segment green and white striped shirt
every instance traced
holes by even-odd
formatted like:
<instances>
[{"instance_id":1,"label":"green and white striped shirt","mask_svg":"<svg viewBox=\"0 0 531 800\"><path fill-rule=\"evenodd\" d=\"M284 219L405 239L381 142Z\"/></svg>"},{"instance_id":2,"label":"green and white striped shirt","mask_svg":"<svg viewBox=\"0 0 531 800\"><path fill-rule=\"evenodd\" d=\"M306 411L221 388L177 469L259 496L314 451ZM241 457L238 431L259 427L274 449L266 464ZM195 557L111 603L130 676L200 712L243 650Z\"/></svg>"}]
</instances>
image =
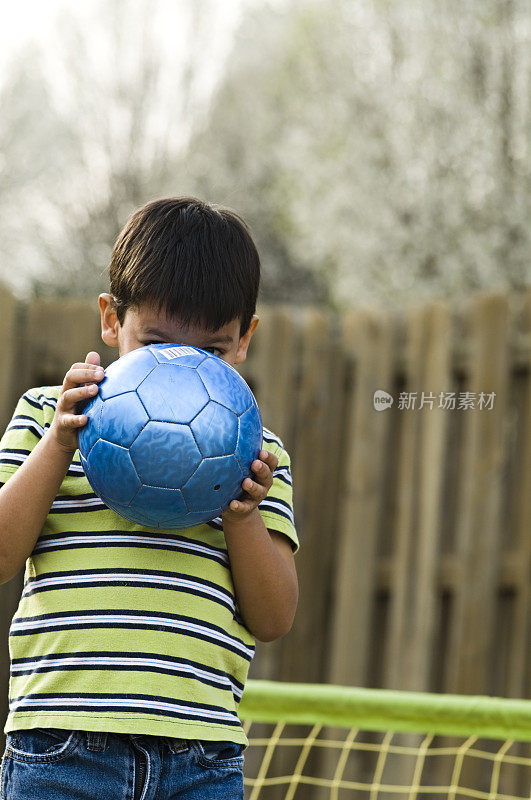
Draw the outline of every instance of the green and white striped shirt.
<instances>
[{"instance_id":1,"label":"green and white striped shirt","mask_svg":"<svg viewBox=\"0 0 531 800\"><path fill-rule=\"evenodd\" d=\"M224 740L249 744L236 713L256 644L239 613L220 516L208 523L177 530L162 530L133 524L107 507L87 483L77 450L26 565L22 595L11 624L9 640L10 662L9 713L3 732L38 727L160 735L182 738ZM52 423L60 386L43 386L25 391L0 442L0 483L6 483ZM267 528L286 534L295 553L300 548L293 516L290 458L278 436L264 428L263 447L278 456L272 487L258 509Z\"/></svg>"}]
</instances>

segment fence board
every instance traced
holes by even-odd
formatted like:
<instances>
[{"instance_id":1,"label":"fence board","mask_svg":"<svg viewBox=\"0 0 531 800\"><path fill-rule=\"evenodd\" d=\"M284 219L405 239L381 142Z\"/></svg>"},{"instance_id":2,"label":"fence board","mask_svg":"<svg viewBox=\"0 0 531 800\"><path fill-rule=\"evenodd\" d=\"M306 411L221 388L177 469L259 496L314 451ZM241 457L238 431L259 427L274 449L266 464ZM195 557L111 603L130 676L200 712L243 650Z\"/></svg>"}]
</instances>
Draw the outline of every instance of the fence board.
<instances>
[{"instance_id":1,"label":"fence board","mask_svg":"<svg viewBox=\"0 0 531 800\"><path fill-rule=\"evenodd\" d=\"M419 457L419 483L416 490L418 509L414 570L409 575L404 575L404 581L414 584L411 610L407 617L407 624L403 648L401 684L406 688L415 689L428 688L431 684L431 659L436 639L437 585L437 562L439 554L440 524L442 502L442 483L447 427L448 411L438 407L439 394L449 389L451 329L451 316L448 308L441 302L429 306L424 319L425 341L425 362L424 379L426 390L435 396L434 406L422 410L419 418L421 442Z\"/></svg>"},{"instance_id":2,"label":"fence board","mask_svg":"<svg viewBox=\"0 0 531 800\"><path fill-rule=\"evenodd\" d=\"M518 489L515 493L515 538L516 542L514 564L516 569L514 614L512 635L509 649L510 655L507 694L511 697L528 697L531 693L531 645L528 638L531 627L531 289L522 298L521 310L518 321L521 327L522 335L526 337L529 345L527 352L527 368L523 374L524 386L524 394L519 442L520 446L520 460L515 471Z\"/></svg>"},{"instance_id":3,"label":"fence board","mask_svg":"<svg viewBox=\"0 0 531 800\"><path fill-rule=\"evenodd\" d=\"M495 607L500 567L500 533L501 521L499 514L504 463L503 430L508 374L508 331L508 301L506 296L498 293L482 293L464 305L464 319L469 323L470 353L467 392L496 392L493 410L469 409L466 413L463 445L464 455L458 522L457 552L459 560L460 578L455 597L455 610L450 639L447 690L468 693L492 693L491 667L496 645L494 638Z\"/></svg>"},{"instance_id":4,"label":"fence board","mask_svg":"<svg viewBox=\"0 0 531 800\"><path fill-rule=\"evenodd\" d=\"M323 587L325 594L325 629L322 636L323 653L322 672L320 680L325 681L330 669L332 626L334 619L334 593L338 582L336 565L338 557L337 543L339 535L340 514L344 501L344 479L349 449L346 437L348 418L347 405L349 401L349 390L352 373L343 347L340 325L335 321L334 337L329 352L329 393L327 423L328 427L328 439L327 446L323 459L323 490L322 513L323 539L327 544L327 557L323 563L327 570L327 577ZM285 646L289 646L289 636L284 641Z\"/></svg>"},{"instance_id":5,"label":"fence board","mask_svg":"<svg viewBox=\"0 0 531 800\"><path fill-rule=\"evenodd\" d=\"M253 353L253 360L252 378L257 382L262 403L260 407L264 424L280 436L289 453L293 444L295 428L295 416L293 410L293 400L296 395L298 381L300 377L299 353L300 347L300 316L294 307L284 305L273 308L265 307L260 308L261 318L253 338L260 334L257 351ZM250 347L254 352L254 341Z\"/></svg>"},{"instance_id":6,"label":"fence board","mask_svg":"<svg viewBox=\"0 0 531 800\"><path fill-rule=\"evenodd\" d=\"M298 569L300 593L306 599L299 606L295 620L284 649L281 670L285 680L308 680L312 682L321 680L325 657L322 635L327 629L326 610L327 581L331 578L328 567L333 541L326 536L330 531L325 524L326 500L323 494L324 477L327 467L326 455L328 444L329 422L328 411L331 393L329 352L330 348L331 324L329 319L315 308L308 307L302 311L300 364L301 368L301 381L298 394L294 400L296 404L296 427L294 444L292 448L293 480L298 492L297 519L302 531L303 541L298 559Z\"/></svg>"},{"instance_id":7,"label":"fence board","mask_svg":"<svg viewBox=\"0 0 531 800\"><path fill-rule=\"evenodd\" d=\"M413 582L408 577L411 560L413 543L411 534L415 523L415 491L419 478L419 465L417 455L420 434L418 404L415 399L415 408L403 408L400 414L400 436L399 447L395 460L398 478L397 491L394 554L390 600L388 635L385 650L384 685L388 688L399 688L401 676L401 660L406 632L409 597ZM402 321L405 339L404 352L404 392L420 395L423 379L423 355L424 333L422 309L411 308Z\"/></svg>"},{"instance_id":8,"label":"fence board","mask_svg":"<svg viewBox=\"0 0 531 800\"><path fill-rule=\"evenodd\" d=\"M373 310L359 309L346 315L343 323L342 340L345 351L353 361L354 381L350 389L348 426L344 431L344 462L341 498L341 516L335 540L336 558L335 564L334 601L331 617L331 635L329 681L344 685L366 685L369 643L371 632L371 613L376 575L376 551L378 540L379 506L382 498L382 461L385 456L384 448L386 428L389 423L388 410L376 411L373 405L374 392L379 389L390 391L391 378L393 322Z\"/></svg>"},{"instance_id":9,"label":"fence board","mask_svg":"<svg viewBox=\"0 0 531 800\"><path fill-rule=\"evenodd\" d=\"M287 306L272 308L266 306L258 309L259 322L254 334L249 351L251 355L247 369L243 369L247 363L242 364L239 371L255 390L255 394L261 413L263 425L279 436L291 457L294 434L294 405L293 400L296 395L296 386L299 376L298 356L300 341L300 321L295 309ZM250 670L250 676L265 679L278 679L283 639L265 644L257 641L255 655ZM297 527L297 517L295 512L295 523Z\"/></svg>"},{"instance_id":10,"label":"fence board","mask_svg":"<svg viewBox=\"0 0 531 800\"><path fill-rule=\"evenodd\" d=\"M419 317L422 371L422 383L418 390L418 410L408 413L416 414L418 441L416 460L417 464L417 480L414 487L412 528L407 534L410 544L408 549L409 561L404 556L395 569L393 591L397 593L402 589L396 613L400 620L395 629L397 652L389 666L392 683L406 689L423 691L431 685L431 660L436 636L437 584L437 561L439 553L440 522L442 499L442 479L448 411L438 407L440 393L448 390L450 357L451 319L448 307L441 303L434 303L421 311ZM422 408L423 391L427 402Z\"/></svg>"},{"instance_id":11,"label":"fence board","mask_svg":"<svg viewBox=\"0 0 531 800\"><path fill-rule=\"evenodd\" d=\"M72 363L84 360L89 350L95 350L100 354L103 367L118 358L118 350L105 345L101 339L101 332L99 312L97 306L84 300L66 299L37 299L30 304L23 333L24 347L26 355L23 368L19 377L22 382L21 390L35 386L60 384Z\"/></svg>"}]
</instances>

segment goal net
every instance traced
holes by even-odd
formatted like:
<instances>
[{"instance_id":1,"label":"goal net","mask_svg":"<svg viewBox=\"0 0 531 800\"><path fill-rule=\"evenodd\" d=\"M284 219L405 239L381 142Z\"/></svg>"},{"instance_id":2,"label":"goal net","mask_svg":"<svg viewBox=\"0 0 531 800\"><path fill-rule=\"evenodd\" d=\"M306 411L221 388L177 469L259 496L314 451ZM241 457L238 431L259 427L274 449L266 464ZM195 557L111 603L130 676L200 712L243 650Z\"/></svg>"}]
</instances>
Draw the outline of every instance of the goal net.
<instances>
[{"instance_id":1,"label":"goal net","mask_svg":"<svg viewBox=\"0 0 531 800\"><path fill-rule=\"evenodd\" d=\"M438 800L474 798L478 800L531 800L531 701L487 697L366 689L330 685L248 680L238 712L249 740L249 746L245 751L244 783L246 800L388 800L427 798Z\"/></svg>"}]
</instances>

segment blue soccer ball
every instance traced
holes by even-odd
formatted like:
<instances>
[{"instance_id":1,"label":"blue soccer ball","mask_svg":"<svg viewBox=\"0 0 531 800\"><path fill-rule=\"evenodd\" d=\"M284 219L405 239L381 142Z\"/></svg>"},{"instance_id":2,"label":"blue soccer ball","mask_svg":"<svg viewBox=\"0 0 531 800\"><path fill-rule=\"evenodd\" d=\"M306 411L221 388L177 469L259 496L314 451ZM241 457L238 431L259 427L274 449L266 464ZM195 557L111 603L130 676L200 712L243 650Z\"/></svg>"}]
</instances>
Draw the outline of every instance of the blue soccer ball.
<instances>
[{"instance_id":1,"label":"blue soccer ball","mask_svg":"<svg viewBox=\"0 0 531 800\"><path fill-rule=\"evenodd\" d=\"M259 409L250 387L234 368L217 356L197 347L164 343L147 345L129 352L107 367L96 396L88 401L82 411L89 419L78 435L80 458L87 478L94 491L110 508L131 521L149 527L170 529L188 527L212 520L242 493L241 484L246 477L252 477L251 464L259 455L262 445L263 428Z\"/></svg>"}]
</instances>

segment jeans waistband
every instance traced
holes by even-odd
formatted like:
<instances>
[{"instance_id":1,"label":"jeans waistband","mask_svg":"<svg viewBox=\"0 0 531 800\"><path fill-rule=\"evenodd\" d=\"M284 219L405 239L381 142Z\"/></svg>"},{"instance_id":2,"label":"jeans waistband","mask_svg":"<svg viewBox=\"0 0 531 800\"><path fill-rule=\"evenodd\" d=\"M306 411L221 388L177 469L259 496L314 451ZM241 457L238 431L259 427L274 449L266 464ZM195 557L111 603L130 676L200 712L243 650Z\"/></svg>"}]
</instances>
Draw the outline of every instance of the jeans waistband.
<instances>
[{"instance_id":1,"label":"jeans waistband","mask_svg":"<svg viewBox=\"0 0 531 800\"><path fill-rule=\"evenodd\" d=\"M107 744L108 732L100 732L86 731L86 740L87 748L94 751L105 751ZM177 753L185 751L190 748L190 740L183 739L165 736L151 738L157 738L166 743L173 753ZM121 736L129 736L133 739L141 738L143 734L114 734Z\"/></svg>"}]
</instances>

